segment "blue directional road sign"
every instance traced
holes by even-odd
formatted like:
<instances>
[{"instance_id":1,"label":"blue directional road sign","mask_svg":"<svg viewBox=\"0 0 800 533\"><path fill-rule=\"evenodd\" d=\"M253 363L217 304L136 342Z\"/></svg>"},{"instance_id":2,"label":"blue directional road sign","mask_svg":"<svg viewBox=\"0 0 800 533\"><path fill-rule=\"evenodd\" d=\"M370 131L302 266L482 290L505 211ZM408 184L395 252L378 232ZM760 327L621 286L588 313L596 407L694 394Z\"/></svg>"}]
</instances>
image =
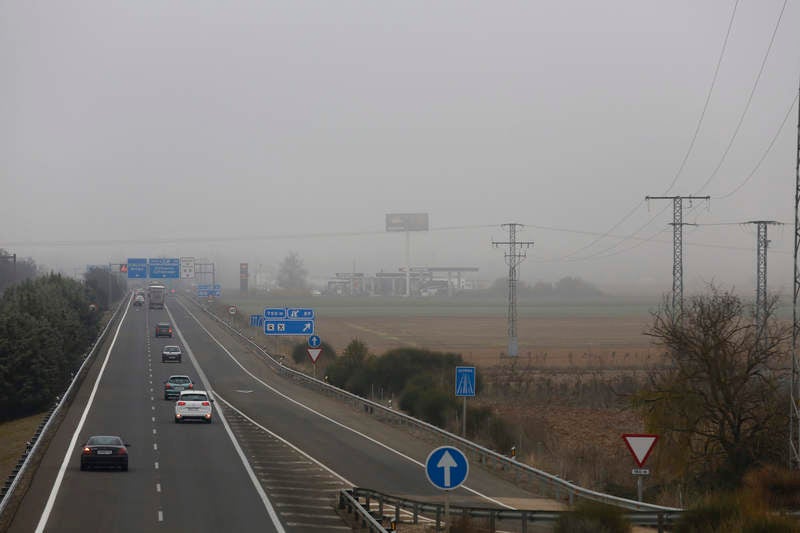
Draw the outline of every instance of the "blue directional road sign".
<instances>
[{"instance_id":1,"label":"blue directional road sign","mask_svg":"<svg viewBox=\"0 0 800 533\"><path fill-rule=\"evenodd\" d=\"M264 313L264 317L271 319L281 319L286 318L286 308L265 308Z\"/></svg>"},{"instance_id":2,"label":"blue directional road sign","mask_svg":"<svg viewBox=\"0 0 800 533\"><path fill-rule=\"evenodd\" d=\"M197 297L207 297L211 296L216 297L221 297L221 285L219 284L212 285L208 284L202 284L197 286Z\"/></svg>"},{"instance_id":3,"label":"blue directional road sign","mask_svg":"<svg viewBox=\"0 0 800 533\"><path fill-rule=\"evenodd\" d=\"M157 279L178 279L180 276L180 258L149 258L149 277Z\"/></svg>"},{"instance_id":4,"label":"blue directional road sign","mask_svg":"<svg viewBox=\"0 0 800 533\"><path fill-rule=\"evenodd\" d=\"M146 279L148 275L148 264L146 258L128 258L127 262L128 266L128 279Z\"/></svg>"},{"instance_id":5,"label":"blue directional road sign","mask_svg":"<svg viewBox=\"0 0 800 533\"><path fill-rule=\"evenodd\" d=\"M267 335L289 335L304 336L314 334L314 320L272 320L268 318L264 322L264 333Z\"/></svg>"},{"instance_id":6,"label":"blue directional road sign","mask_svg":"<svg viewBox=\"0 0 800 533\"><path fill-rule=\"evenodd\" d=\"M255 327L262 327L264 323L265 318L263 315L259 315L255 314L257 315L250 315L250 326Z\"/></svg>"},{"instance_id":7,"label":"blue directional road sign","mask_svg":"<svg viewBox=\"0 0 800 533\"><path fill-rule=\"evenodd\" d=\"M467 397L475 397L476 381L476 371L475 367L463 367L459 366L456 367L455 380L455 395L458 397L462 396Z\"/></svg>"},{"instance_id":8,"label":"blue directional road sign","mask_svg":"<svg viewBox=\"0 0 800 533\"><path fill-rule=\"evenodd\" d=\"M317 335L311 335L308 339L308 343L309 347L314 348L318 348L321 344L321 340L319 336Z\"/></svg>"},{"instance_id":9,"label":"blue directional road sign","mask_svg":"<svg viewBox=\"0 0 800 533\"><path fill-rule=\"evenodd\" d=\"M286 317L290 319L314 319L314 313L313 309L305 308L286 308Z\"/></svg>"},{"instance_id":10,"label":"blue directional road sign","mask_svg":"<svg viewBox=\"0 0 800 533\"><path fill-rule=\"evenodd\" d=\"M469 471L469 467L466 456L462 452L456 448L451 446L443 446L433 450L429 455L426 462L426 474L429 481L439 489L448 490L454 489L461 485L466 479Z\"/></svg>"}]
</instances>

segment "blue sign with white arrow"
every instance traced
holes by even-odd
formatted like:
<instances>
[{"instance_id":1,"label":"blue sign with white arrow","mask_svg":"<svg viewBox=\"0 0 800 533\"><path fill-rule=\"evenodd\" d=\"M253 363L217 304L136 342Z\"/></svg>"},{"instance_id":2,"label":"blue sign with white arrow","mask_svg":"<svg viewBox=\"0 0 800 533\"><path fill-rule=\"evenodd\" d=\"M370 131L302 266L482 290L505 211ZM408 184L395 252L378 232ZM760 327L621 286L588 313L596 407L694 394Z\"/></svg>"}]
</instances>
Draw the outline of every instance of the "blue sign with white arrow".
<instances>
[{"instance_id":1,"label":"blue sign with white arrow","mask_svg":"<svg viewBox=\"0 0 800 533\"><path fill-rule=\"evenodd\" d=\"M264 321L265 321L265 317L263 315L259 315L255 314L256 315L250 315L250 326L255 327L263 327Z\"/></svg>"},{"instance_id":2,"label":"blue sign with white arrow","mask_svg":"<svg viewBox=\"0 0 800 533\"><path fill-rule=\"evenodd\" d=\"M474 397L476 387L475 382L476 380L475 367L464 367L458 366L456 368L455 381L455 395L458 397Z\"/></svg>"},{"instance_id":3,"label":"blue sign with white arrow","mask_svg":"<svg viewBox=\"0 0 800 533\"><path fill-rule=\"evenodd\" d=\"M128 266L128 279L143 279L147 278L148 274L148 267L147 258L128 258L127 262Z\"/></svg>"},{"instance_id":4,"label":"blue sign with white arrow","mask_svg":"<svg viewBox=\"0 0 800 533\"><path fill-rule=\"evenodd\" d=\"M314 333L314 320L272 320L268 318L264 320L264 333L267 335L299 335L306 336Z\"/></svg>"},{"instance_id":5,"label":"blue sign with white arrow","mask_svg":"<svg viewBox=\"0 0 800 533\"><path fill-rule=\"evenodd\" d=\"M313 309L305 308L286 308L286 317L290 319L314 319L314 313Z\"/></svg>"},{"instance_id":6,"label":"blue sign with white arrow","mask_svg":"<svg viewBox=\"0 0 800 533\"><path fill-rule=\"evenodd\" d=\"M319 336L317 335L311 335L308 339L308 343L309 347L314 348L318 348L321 344L321 340Z\"/></svg>"},{"instance_id":7,"label":"blue sign with white arrow","mask_svg":"<svg viewBox=\"0 0 800 533\"><path fill-rule=\"evenodd\" d=\"M429 455L427 459L425 468L427 477L430 482L439 489L448 490L454 489L461 485L467 478L469 470L467 459L463 452L452 446L443 446L433 450Z\"/></svg>"}]
</instances>

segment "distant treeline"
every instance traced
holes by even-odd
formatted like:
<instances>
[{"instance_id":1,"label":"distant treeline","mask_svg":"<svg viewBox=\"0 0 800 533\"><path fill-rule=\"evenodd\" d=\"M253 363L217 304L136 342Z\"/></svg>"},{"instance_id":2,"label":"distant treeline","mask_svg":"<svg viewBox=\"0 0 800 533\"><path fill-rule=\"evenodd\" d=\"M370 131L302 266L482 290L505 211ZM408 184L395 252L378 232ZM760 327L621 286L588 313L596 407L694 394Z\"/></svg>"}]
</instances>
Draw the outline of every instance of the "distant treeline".
<instances>
[{"instance_id":1,"label":"distant treeline","mask_svg":"<svg viewBox=\"0 0 800 533\"><path fill-rule=\"evenodd\" d=\"M0 295L0 421L26 416L48 409L65 390L97 334L106 300L97 298L100 292L105 296L108 291L108 271L88 273L85 283L55 274L51 274L28 279L10 286ZM113 280L111 286L114 295L118 298L124 291L123 281Z\"/></svg>"},{"instance_id":2,"label":"distant treeline","mask_svg":"<svg viewBox=\"0 0 800 533\"><path fill-rule=\"evenodd\" d=\"M531 297L549 299L561 299L592 298L605 296L605 294L592 284L577 277L571 277L567 276L554 283L541 281L531 285L520 280L517 285L517 294L521 297ZM494 294L506 294L508 290L508 278L498 278L486 292Z\"/></svg>"}]
</instances>

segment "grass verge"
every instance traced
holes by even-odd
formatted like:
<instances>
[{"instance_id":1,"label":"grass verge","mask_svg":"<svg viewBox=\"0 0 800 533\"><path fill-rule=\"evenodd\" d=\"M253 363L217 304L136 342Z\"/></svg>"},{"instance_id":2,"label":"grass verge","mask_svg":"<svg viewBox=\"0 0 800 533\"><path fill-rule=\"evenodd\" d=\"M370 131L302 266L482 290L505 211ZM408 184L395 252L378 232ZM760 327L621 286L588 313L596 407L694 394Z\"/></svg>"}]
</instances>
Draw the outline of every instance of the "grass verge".
<instances>
[{"instance_id":1,"label":"grass verge","mask_svg":"<svg viewBox=\"0 0 800 533\"><path fill-rule=\"evenodd\" d=\"M4 481L11 474L12 470L25 450L26 444L33 436L39 424L43 418L44 413L34 415L0 424L0 480Z\"/></svg>"}]
</instances>

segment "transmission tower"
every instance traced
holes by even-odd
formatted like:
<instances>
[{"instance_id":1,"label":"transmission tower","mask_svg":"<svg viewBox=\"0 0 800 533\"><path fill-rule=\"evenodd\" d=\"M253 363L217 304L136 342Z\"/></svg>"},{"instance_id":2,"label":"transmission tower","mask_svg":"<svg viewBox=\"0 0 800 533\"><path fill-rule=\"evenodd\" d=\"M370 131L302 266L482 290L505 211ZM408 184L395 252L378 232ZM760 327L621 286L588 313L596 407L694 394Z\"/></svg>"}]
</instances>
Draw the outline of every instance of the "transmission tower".
<instances>
[{"instance_id":1,"label":"transmission tower","mask_svg":"<svg viewBox=\"0 0 800 533\"><path fill-rule=\"evenodd\" d=\"M503 229L508 229L509 235L508 241L504 242L493 241L494 247L505 246L509 246L508 250L505 255L506 262L509 268L508 281L508 308L507 312L508 324L508 355L515 358L518 354L518 346L516 322L517 322L517 299L516 294L518 275L518 265L527 257L527 249L535 243L532 241L517 241L517 230L522 227L522 224L512 223L502 224Z\"/></svg>"},{"instance_id":2,"label":"transmission tower","mask_svg":"<svg viewBox=\"0 0 800 533\"><path fill-rule=\"evenodd\" d=\"M692 224L683 223L683 200L703 200L710 201L710 196L690 196L646 196L646 200L656 200L665 199L673 201L673 221L671 224L673 227L673 274L672 297L672 306L673 312L677 311L679 317L683 315L683 244L682 240L683 232L683 226Z\"/></svg>"},{"instance_id":3,"label":"transmission tower","mask_svg":"<svg viewBox=\"0 0 800 533\"><path fill-rule=\"evenodd\" d=\"M798 124L797 143L796 166L794 239L793 294L793 318L792 341L792 366L790 420L789 444L790 454L789 460L791 468L800 468L800 408L798 404L800 400L800 364L798 360L798 337L800 333L800 326L798 314L798 297L800 293L800 269L798 263L798 256L800 249L800 123L800 102L798 108Z\"/></svg>"},{"instance_id":4,"label":"transmission tower","mask_svg":"<svg viewBox=\"0 0 800 533\"><path fill-rule=\"evenodd\" d=\"M769 243L767 227L771 225L781 225L777 221L758 220L746 222L749 224L755 224L757 227L757 270L756 293L756 325L759 345L763 346L766 340L765 334L766 330L767 304L767 251Z\"/></svg>"}]
</instances>

